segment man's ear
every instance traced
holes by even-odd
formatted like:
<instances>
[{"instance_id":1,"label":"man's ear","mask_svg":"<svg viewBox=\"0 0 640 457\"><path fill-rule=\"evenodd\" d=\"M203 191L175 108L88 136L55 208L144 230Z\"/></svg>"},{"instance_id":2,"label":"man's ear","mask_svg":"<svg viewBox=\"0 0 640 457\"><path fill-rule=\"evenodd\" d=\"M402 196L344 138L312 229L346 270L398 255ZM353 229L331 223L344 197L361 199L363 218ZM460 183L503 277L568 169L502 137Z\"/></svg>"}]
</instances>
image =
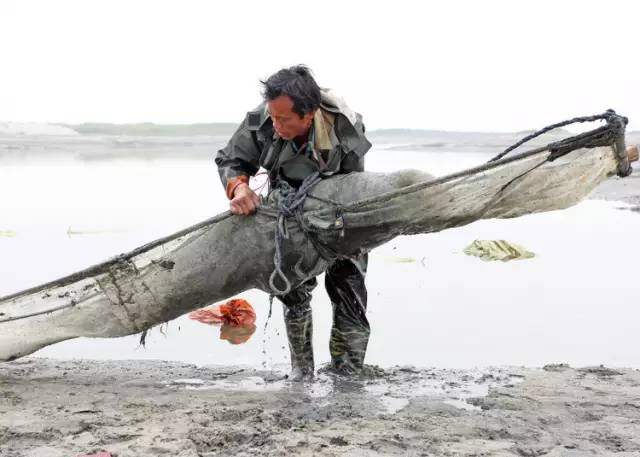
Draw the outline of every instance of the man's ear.
<instances>
[{"instance_id":1,"label":"man's ear","mask_svg":"<svg viewBox=\"0 0 640 457\"><path fill-rule=\"evenodd\" d=\"M307 122L311 123L315 115L315 111L316 113L315 109L314 111L310 112L304 114L303 119Z\"/></svg>"}]
</instances>

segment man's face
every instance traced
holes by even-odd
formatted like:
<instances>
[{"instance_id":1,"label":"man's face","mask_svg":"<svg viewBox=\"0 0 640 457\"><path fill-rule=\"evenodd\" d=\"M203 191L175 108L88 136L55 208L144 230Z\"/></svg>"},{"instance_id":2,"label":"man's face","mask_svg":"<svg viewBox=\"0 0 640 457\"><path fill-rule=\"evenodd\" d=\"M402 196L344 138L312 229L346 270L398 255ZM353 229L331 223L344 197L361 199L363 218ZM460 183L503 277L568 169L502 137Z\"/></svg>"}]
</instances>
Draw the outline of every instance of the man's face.
<instances>
[{"instance_id":1,"label":"man's face","mask_svg":"<svg viewBox=\"0 0 640 457\"><path fill-rule=\"evenodd\" d=\"M298 113L293 111L293 101L288 95L282 95L267 102L268 107L275 131L282 138L286 140L290 140L307 133L311 125L313 119L314 113L307 113L301 118Z\"/></svg>"}]
</instances>

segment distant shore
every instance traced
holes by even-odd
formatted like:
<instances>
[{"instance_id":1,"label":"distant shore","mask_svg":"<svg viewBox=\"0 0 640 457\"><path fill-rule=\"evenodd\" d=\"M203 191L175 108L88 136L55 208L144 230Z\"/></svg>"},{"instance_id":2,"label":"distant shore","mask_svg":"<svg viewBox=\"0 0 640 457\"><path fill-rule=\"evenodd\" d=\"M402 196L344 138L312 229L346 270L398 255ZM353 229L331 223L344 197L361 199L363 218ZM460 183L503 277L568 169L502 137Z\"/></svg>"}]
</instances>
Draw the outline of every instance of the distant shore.
<instances>
[{"instance_id":1,"label":"distant shore","mask_svg":"<svg viewBox=\"0 0 640 457\"><path fill-rule=\"evenodd\" d=\"M20 124L0 123L0 160L7 162L19 162L48 159L69 159L89 161L123 160L127 159L146 160L179 159L211 160L216 151L224 147L237 126L229 123L181 125L133 124L55 124ZM430 130L393 129L367 131L367 136L376 148L387 151L476 152L489 154L498 154L531 132L457 132ZM521 151L545 145L572 135L561 129L535 139L519 149ZM640 144L640 132L628 132L627 144Z\"/></svg>"},{"instance_id":2,"label":"distant shore","mask_svg":"<svg viewBox=\"0 0 640 457\"><path fill-rule=\"evenodd\" d=\"M598 186L591 195L589 199L595 199L624 202L629 205L628 209L636 212L640 212L640 163L637 162L633 164L634 170L630 176L623 178L614 177L609 179Z\"/></svg>"}]
</instances>

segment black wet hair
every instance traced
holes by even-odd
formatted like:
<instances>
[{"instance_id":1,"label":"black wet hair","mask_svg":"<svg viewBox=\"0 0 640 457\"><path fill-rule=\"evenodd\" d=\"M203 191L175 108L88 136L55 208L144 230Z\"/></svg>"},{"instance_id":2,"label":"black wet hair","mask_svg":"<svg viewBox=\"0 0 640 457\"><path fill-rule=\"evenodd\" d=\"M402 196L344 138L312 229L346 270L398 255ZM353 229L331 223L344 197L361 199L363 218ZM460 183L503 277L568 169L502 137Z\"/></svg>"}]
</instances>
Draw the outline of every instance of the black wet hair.
<instances>
[{"instance_id":1,"label":"black wet hair","mask_svg":"<svg viewBox=\"0 0 640 457\"><path fill-rule=\"evenodd\" d=\"M279 70L264 81L260 81L263 86L263 90L262 95L265 101L269 101L283 95L289 96L293 102L293 111L297 113L301 118L307 113L312 112L319 108L321 100L321 93L320 88L313 77L309 68L303 64Z\"/></svg>"}]
</instances>

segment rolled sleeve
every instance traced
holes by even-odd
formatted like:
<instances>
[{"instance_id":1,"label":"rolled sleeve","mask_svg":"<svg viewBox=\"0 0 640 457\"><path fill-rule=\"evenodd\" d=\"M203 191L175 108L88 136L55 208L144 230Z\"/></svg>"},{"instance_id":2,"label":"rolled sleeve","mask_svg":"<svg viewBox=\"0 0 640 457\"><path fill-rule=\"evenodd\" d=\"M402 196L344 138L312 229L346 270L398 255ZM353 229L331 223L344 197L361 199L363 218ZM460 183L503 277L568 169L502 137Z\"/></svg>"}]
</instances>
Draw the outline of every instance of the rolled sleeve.
<instances>
[{"instance_id":1,"label":"rolled sleeve","mask_svg":"<svg viewBox=\"0 0 640 457\"><path fill-rule=\"evenodd\" d=\"M256 174L259 168L259 158L261 153L259 145L254 137L255 133L246 128L246 123L244 120L224 148L218 151L215 158L216 163L222 184L228 194L230 185L237 184L238 177L244 177L248 183L248 177Z\"/></svg>"}]
</instances>

